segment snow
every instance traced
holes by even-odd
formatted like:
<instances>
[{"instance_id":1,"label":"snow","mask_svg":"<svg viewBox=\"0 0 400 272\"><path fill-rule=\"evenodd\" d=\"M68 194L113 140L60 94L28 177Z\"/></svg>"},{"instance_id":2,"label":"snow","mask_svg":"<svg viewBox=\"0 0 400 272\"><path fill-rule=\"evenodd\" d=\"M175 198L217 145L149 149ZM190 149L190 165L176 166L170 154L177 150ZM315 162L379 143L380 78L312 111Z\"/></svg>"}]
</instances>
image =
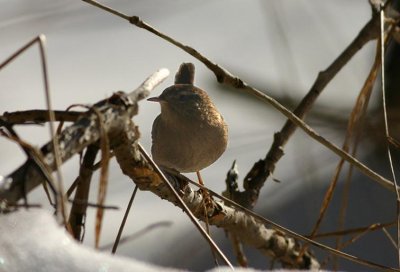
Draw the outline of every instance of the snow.
<instances>
[{"instance_id":1,"label":"snow","mask_svg":"<svg viewBox=\"0 0 400 272\"><path fill-rule=\"evenodd\" d=\"M68 234L64 228L58 225L54 217L48 211L41 209L31 209L27 210L22 210L8 214L4 214L0 216L0 271L9 272L33 271L48 272L67 272L75 271L86 272L137 271L145 272L166 271L184 271L171 268L160 267L132 259L116 256L102 252L97 251L84 245L78 243ZM221 267L209 271L232 271L226 267ZM256 271L252 269L237 269L234 271Z\"/></svg>"},{"instance_id":2,"label":"snow","mask_svg":"<svg viewBox=\"0 0 400 272\"><path fill-rule=\"evenodd\" d=\"M141 271L145 272L160 271L179 271L174 269L162 268L132 259L114 256L106 253L100 252L78 243L69 236L65 229L58 225L52 215L47 211L40 209L31 209L29 210L22 210L6 215L0 215L0 233L2 234L0 240L0 271L14 272L27 271L57 272L72 271L91 272L96 271L101 272L122 271Z\"/></svg>"}]
</instances>

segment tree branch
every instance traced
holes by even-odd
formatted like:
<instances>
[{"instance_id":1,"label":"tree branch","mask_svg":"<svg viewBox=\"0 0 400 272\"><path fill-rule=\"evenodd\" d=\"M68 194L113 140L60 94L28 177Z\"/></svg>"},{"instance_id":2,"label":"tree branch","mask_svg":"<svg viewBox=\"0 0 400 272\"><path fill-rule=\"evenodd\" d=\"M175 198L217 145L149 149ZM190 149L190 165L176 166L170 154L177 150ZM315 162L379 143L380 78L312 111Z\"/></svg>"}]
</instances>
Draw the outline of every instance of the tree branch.
<instances>
[{"instance_id":1,"label":"tree branch","mask_svg":"<svg viewBox=\"0 0 400 272\"><path fill-rule=\"evenodd\" d=\"M137 102L145 97L154 88L168 76L169 72L165 69L161 69L148 78L145 82L134 91L127 95L121 92L115 94L108 99L99 102L93 106L96 110L102 114L103 120L103 128L108 134L109 139L113 140L110 145L115 145L118 139L117 135L122 131L126 124L127 120L138 112L138 107ZM98 117L96 113L90 110L81 114L81 117L72 125L63 130L61 134L57 136L59 143L59 152L61 161L65 162L75 154L80 152L89 145L97 142L100 137L100 129L97 122ZM0 203L5 201L10 204L14 204L27 193L40 184L44 178L42 173L37 169L35 161L27 160L21 167L6 177L0 185ZM52 172L55 170L55 164L53 152L53 144L50 142L41 148L44 162Z\"/></svg>"}]
</instances>

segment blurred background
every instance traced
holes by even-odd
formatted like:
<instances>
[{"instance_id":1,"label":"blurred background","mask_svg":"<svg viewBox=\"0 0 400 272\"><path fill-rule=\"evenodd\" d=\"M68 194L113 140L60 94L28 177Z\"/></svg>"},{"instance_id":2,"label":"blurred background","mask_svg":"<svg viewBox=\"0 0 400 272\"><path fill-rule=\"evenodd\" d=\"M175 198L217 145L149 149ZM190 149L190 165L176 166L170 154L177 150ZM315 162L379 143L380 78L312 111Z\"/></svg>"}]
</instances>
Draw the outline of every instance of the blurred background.
<instances>
[{"instance_id":1,"label":"blurred background","mask_svg":"<svg viewBox=\"0 0 400 272\"><path fill-rule=\"evenodd\" d=\"M201 172L206 185L215 191L222 192L225 188L224 178L232 163L236 158L242 179L254 163L265 156L272 142L273 136L284 124L285 118L271 107L240 91L218 85L213 74L194 58L150 33L138 28L119 18L80 1L46 0L0 0L0 62L42 32L46 35L51 94L54 108L62 110L75 103L92 104L119 90L130 92L148 76L159 68L168 68L172 74L153 94L157 95L174 82L172 77L182 62L193 62L196 66L196 85L208 91L229 125L230 139L227 151L216 163ZM262 90L290 108L297 104L310 88L319 72L332 63L370 18L371 12L368 2L359 0L349 1L288 0L254 1L115 0L104 3L128 15L136 15L157 29L192 47L253 86ZM317 217L324 194L339 158L298 130L285 148L285 155L277 165L274 176L280 183L267 180L255 210L275 222L302 234L309 234ZM119 247L118 254L161 265L201 271L214 266L209 248L182 211L148 192L138 192L124 234L129 235L145 229L154 224L163 223ZM313 127L326 138L341 146L343 141L348 116L373 62L376 42L369 42L346 66L323 92L309 118ZM0 112L46 108L38 47L35 46L0 71ZM396 214L395 196L355 170L345 227L359 227L381 222L394 221ZM113 159L109 180L106 204L120 206L119 211L106 211L101 240L102 246L113 242L134 185L121 171ZM348 253L389 266L396 266L396 251L381 230L367 235L346 249ZM390 177L386 154L376 135L385 134L383 129L368 132L359 149L360 160L386 177ZM151 145L151 124L160 111L158 104L141 101L139 115L134 118L142 134L141 142L148 151ZM14 144L0 137L0 175L8 175L24 161L24 153ZM48 129L36 126L18 126L17 130L23 139L38 147L49 140ZM336 229L341 199L342 178L321 231L331 231ZM270 261L254 249L245 247L251 268L268 269ZM78 173L79 163L77 157L64 165L62 170L65 182L70 185ZM222 230L212 227L212 235L233 262L234 258L229 241ZM94 210L89 208L84 244L94 246ZM380 123L379 101L380 93L374 92L372 102L371 123ZM28 196L30 202L48 205L41 187ZM369 270L365 267L339 259L341 270ZM322 263L328 253L313 249ZM91 193L91 201L96 202L97 189L95 185ZM320 241L333 245L334 238ZM392 82L392 90L395 97L397 84ZM96 174L92 183L97 186L99 180ZM395 107L397 101L394 97L391 101Z\"/></svg>"}]
</instances>

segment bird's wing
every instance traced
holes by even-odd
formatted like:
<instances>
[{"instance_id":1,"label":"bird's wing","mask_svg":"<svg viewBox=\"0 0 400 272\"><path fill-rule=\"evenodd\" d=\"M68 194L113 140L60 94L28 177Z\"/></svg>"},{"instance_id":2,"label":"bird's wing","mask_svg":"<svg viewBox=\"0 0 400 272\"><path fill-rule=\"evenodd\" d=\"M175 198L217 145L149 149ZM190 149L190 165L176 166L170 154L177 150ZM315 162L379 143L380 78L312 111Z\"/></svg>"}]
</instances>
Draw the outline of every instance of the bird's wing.
<instances>
[{"instance_id":1,"label":"bird's wing","mask_svg":"<svg viewBox=\"0 0 400 272\"><path fill-rule=\"evenodd\" d=\"M155 140L158 139L159 129L160 131L159 126L159 124L161 120L161 115L158 115L155 119L152 126L152 142L153 144Z\"/></svg>"}]
</instances>

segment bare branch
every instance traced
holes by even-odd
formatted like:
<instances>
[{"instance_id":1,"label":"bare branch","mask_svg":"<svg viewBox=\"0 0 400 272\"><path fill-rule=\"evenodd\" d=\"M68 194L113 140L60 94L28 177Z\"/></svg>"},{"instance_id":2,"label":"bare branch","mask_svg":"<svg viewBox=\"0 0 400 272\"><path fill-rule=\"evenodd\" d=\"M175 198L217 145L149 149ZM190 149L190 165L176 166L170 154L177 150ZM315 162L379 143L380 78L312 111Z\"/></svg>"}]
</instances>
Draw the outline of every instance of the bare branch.
<instances>
[{"instance_id":1,"label":"bare branch","mask_svg":"<svg viewBox=\"0 0 400 272\"><path fill-rule=\"evenodd\" d=\"M82 232L85 227L85 222L87 206L90 188L90 185L93 172L92 168L99 148L94 145L90 145L87 149L83 158L79 171L79 175L77 178L77 187L70 213L69 220L69 224L71 227L73 237L80 242L82 239Z\"/></svg>"},{"instance_id":2,"label":"bare branch","mask_svg":"<svg viewBox=\"0 0 400 272\"><path fill-rule=\"evenodd\" d=\"M126 120L131 118L138 110L137 102L145 97L147 91L149 91L163 81L169 73L165 68L155 73L128 96L121 92L115 94L111 97L95 104L96 109L103 114L103 126L110 139L117 141L117 137L114 137L126 126ZM60 156L61 161L64 162L71 158L73 155L78 153L88 146L98 141L100 137L100 130L97 120L97 115L93 112L89 111L84 113L74 124L68 127L58 136ZM11 204L14 204L23 197L23 192L27 193L40 184L44 178L42 173L38 170L35 163L31 160L27 160L22 166L4 179L6 182L0 183L0 202L6 201ZM52 153L53 146L51 142L41 148L45 163L53 172L55 169L54 155ZM138 100L132 100L133 97ZM116 143L112 142L111 146Z\"/></svg>"},{"instance_id":3,"label":"bare branch","mask_svg":"<svg viewBox=\"0 0 400 272\"><path fill-rule=\"evenodd\" d=\"M49 115L47 110L26 110L28 111L5 112L0 118L9 123L14 124L39 124L50 121ZM69 122L73 122L77 120L82 114L82 112L74 111L54 111L55 119L57 121Z\"/></svg>"},{"instance_id":4,"label":"bare branch","mask_svg":"<svg viewBox=\"0 0 400 272\"><path fill-rule=\"evenodd\" d=\"M121 237L125 224L131 208L132 204L137 192L138 187L136 185L135 187L132 194L127 206L123 219L120 225L120 227L114 243L112 247L112 254L115 254L116 251L120 242Z\"/></svg>"}]
</instances>

